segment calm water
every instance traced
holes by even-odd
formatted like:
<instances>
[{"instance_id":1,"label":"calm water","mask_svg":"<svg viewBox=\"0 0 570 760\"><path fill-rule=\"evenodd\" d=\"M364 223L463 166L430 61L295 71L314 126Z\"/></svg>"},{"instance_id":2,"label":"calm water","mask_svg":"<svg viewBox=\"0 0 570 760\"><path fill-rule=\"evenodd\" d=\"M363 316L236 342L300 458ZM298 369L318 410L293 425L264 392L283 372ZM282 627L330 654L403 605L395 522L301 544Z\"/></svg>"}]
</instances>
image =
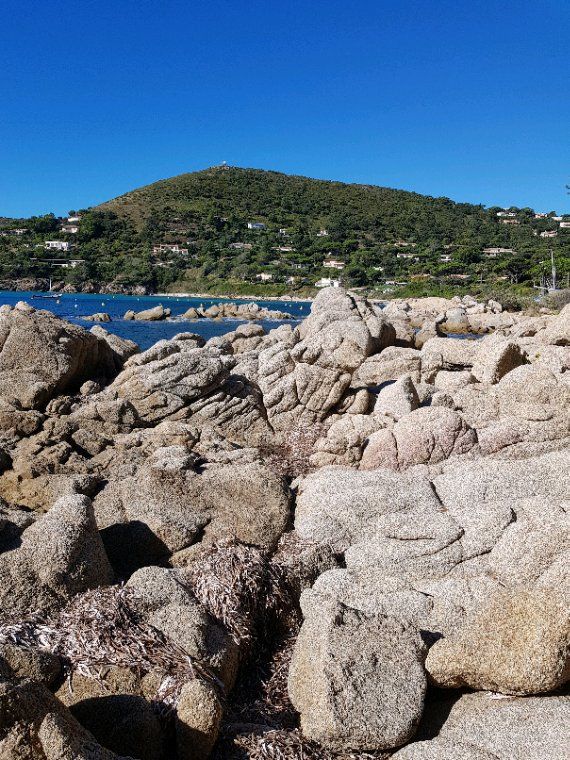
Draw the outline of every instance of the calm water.
<instances>
[{"instance_id":1,"label":"calm water","mask_svg":"<svg viewBox=\"0 0 570 760\"><path fill-rule=\"evenodd\" d=\"M202 305L206 308L227 299L203 299L176 297L143 296L139 297L114 295L66 294L59 295L57 300L45 300L31 298L36 294L29 292L0 291L0 304L14 305L19 301L25 301L36 308L48 310L69 321L89 329L95 324L81 318L99 312L107 312L113 321L100 324L105 329L120 336L135 341L143 351L160 340L171 338L180 332L194 332L206 338L224 334L235 329L242 321L226 319L222 320L184 320L180 317L188 308ZM159 304L171 309L174 320L157 322L139 322L122 320L126 310L140 311ZM311 304L298 302L260 301L259 306L291 313L296 320L302 319L309 314ZM279 326L282 322L265 321L261 323L266 330ZM247 303L251 302L237 299L231 299L236 303Z\"/></svg>"}]
</instances>

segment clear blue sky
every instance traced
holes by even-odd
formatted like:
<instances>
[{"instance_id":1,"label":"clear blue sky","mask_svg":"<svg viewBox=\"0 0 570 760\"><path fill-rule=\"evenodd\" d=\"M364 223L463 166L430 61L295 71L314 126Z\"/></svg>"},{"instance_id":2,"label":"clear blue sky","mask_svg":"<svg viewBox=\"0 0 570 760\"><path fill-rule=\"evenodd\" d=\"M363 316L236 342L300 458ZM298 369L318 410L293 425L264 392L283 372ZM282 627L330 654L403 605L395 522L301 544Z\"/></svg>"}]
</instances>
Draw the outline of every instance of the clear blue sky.
<instances>
[{"instance_id":1,"label":"clear blue sky","mask_svg":"<svg viewBox=\"0 0 570 760\"><path fill-rule=\"evenodd\" d=\"M570 10L567 0L478 0L472 3L455 0L154 0L2 0L0 7L0 215L26 215L89 206L151 181L222 162L340 180L379 184L488 205L529 205L541 210L570 211L564 184L570 181Z\"/></svg>"}]
</instances>

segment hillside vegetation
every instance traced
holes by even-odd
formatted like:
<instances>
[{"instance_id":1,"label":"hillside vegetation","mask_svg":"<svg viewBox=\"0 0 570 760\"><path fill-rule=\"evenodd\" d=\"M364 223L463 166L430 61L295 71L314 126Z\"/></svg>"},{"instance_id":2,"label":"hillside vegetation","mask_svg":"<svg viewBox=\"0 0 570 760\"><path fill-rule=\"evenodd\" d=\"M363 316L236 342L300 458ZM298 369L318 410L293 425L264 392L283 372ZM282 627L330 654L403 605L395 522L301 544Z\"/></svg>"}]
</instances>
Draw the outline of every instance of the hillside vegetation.
<instances>
[{"instance_id":1,"label":"hillside vegetation","mask_svg":"<svg viewBox=\"0 0 570 760\"><path fill-rule=\"evenodd\" d=\"M52 216L17 221L29 230L24 234L0 239L0 261L5 276L47 275L50 266L41 241L55 237L73 242L73 256L83 261L64 273L66 281L142 285L148 288L267 294L311 292L320 277L340 278L344 284L377 292L450 292L510 286L528 287L539 283L550 270L550 251L554 254L560 284L564 283L570 269L570 233L553 214L538 216L531 208L503 210L425 196L400 190L311 179L268 171L219 166L204 171L177 176L137 189L82 213L77 234L61 232L61 221ZM334 261L334 267L322 265Z\"/></svg>"}]
</instances>

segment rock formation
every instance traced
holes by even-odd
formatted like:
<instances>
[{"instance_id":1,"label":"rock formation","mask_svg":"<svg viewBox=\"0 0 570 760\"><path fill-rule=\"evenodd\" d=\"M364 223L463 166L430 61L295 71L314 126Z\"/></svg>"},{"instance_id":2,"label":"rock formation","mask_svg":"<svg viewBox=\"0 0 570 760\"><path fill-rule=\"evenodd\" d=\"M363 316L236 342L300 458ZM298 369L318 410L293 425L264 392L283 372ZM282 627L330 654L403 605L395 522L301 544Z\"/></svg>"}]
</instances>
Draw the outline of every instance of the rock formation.
<instances>
[{"instance_id":1,"label":"rock formation","mask_svg":"<svg viewBox=\"0 0 570 760\"><path fill-rule=\"evenodd\" d=\"M567 307L558 315L509 314L495 302L437 299L392 303L383 309L337 288L321 291L304 322L271 329L252 321L209 341L186 331L145 351L95 325L90 332L23 304L0 310L0 757L30 760L196 760L249 757L363 758L392 756L404 760L563 760L570 710L564 686L570 677L569 648L570 339ZM220 304L185 318L282 319L254 305ZM479 334L478 340L447 337L464 331ZM135 318L167 318L159 306L149 316Z\"/></svg>"}]
</instances>

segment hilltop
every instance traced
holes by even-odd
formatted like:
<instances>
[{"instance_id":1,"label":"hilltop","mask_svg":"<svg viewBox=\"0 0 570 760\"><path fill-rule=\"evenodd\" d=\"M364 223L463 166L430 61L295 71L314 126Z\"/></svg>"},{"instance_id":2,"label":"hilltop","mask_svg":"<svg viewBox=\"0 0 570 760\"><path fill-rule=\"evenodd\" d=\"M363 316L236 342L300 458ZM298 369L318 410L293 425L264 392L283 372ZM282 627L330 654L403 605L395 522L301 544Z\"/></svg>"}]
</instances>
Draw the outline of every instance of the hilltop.
<instances>
[{"instance_id":1,"label":"hilltop","mask_svg":"<svg viewBox=\"0 0 570 760\"><path fill-rule=\"evenodd\" d=\"M406 294L449 293L467 289L539 284L550 270L550 250L554 255L561 283L569 273L570 231L556 214L542 215L529 208L492 208L390 188L313 179L270 171L222 166L165 179L134 190L81 213L76 230L50 215L17 222L28 231L0 239L0 263L5 274L48 277L54 269L42 252L30 259L29 250L54 237L70 244L76 263L73 272L62 273L69 286L112 284L117 287L144 286L149 289L267 295L313 293L316 284L328 278L381 294L405 288Z\"/></svg>"}]
</instances>

